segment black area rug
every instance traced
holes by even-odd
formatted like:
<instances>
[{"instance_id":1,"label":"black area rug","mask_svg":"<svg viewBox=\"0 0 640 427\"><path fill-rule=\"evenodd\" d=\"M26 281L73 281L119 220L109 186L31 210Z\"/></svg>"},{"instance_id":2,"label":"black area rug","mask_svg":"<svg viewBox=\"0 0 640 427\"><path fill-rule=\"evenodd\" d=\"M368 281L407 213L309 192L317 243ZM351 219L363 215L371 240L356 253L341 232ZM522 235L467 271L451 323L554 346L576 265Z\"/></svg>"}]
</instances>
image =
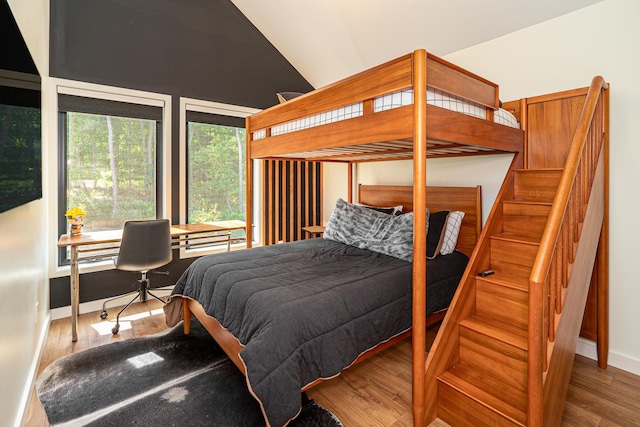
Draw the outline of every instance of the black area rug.
<instances>
[{"instance_id":1,"label":"black area rug","mask_svg":"<svg viewBox=\"0 0 640 427\"><path fill-rule=\"evenodd\" d=\"M147 426L261 426L265 424L259 404L248 391L245 378L199 323L193 319L191 335L185 336L182 332L182 324L160 334L108 344L61 358L47 367L37 379L37 395L45 410L51 425L78 426L120 426L124 425ZM342 425L334 415L320 407L303 393L301 397L302 411L290 426L336 427Z\"/></svg>"}]
</instances>

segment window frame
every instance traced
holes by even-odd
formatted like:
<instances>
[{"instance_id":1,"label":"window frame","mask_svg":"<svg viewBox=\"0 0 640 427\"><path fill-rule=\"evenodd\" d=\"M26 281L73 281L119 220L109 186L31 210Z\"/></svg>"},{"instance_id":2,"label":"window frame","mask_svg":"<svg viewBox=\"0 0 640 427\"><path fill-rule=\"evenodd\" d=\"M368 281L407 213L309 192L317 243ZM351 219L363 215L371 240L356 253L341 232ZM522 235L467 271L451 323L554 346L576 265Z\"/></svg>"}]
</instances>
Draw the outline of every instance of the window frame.
<instances>
[{"instance_id":1,"label":"window frame","mask_svg":"<svg viewBox=\"0 0 640 427\"><path fill-rule=\"evenodd\" d=\"M45 163L49 168L46 174L48 185L45 191L48 195L48 210L54 214L49 215L48 220L49 240L57 243L59 236L59 226L61 222L59 215L63 198L59 196L60 185L65 185L58 180L63 176L66 149L62 146L60 138L61 132L67 132L60 120L58 101L59 95L72 95L109 101L116 101L162 108L162 122L160 126L158 145L156 149L157 169L157 189L159 197L156 208L156 217L161 218L171 218L171 212L171 112L171 96L167 95L82 82L52 78L50 82L50 96L47 103L51 112L47 118L48 127L46 134L51 142L46 154L48 159ZM60 277L69 274L69 263L61 264L56 245L50 245L50 277ZM80 265L80 273L114 269L113 263L109 261L101 261Z\"/></svg>"},{"instance_id":2,"label":"window frame","mask_svg":"<svg viewBox=\"0 0 640 427\"><path fill-rule=\"evenodd\" d=\"M187 111L243 118L262 110L253 108L220 103L189 98L180 97L180 115L179 119L180 129L179 135L180 153L179 163L180 167L179 178L180 197L179 198L179 217L181 223L186 223L187 219L187 146ZM208 254L226 251L226 244L219 247L204 247L188 249L186 248L180 248L180 257L184 258L197 257ZM256 214L259 210L259 194L255 191L260 188L256 183L256 177L261 176L255 171L260 163L254 160L253 205L254 218L252 221L246 220L247 224L251 223L258 224L255 220ZM254 231L254 236L260 235Z\"/></svg>"}]
</instances>

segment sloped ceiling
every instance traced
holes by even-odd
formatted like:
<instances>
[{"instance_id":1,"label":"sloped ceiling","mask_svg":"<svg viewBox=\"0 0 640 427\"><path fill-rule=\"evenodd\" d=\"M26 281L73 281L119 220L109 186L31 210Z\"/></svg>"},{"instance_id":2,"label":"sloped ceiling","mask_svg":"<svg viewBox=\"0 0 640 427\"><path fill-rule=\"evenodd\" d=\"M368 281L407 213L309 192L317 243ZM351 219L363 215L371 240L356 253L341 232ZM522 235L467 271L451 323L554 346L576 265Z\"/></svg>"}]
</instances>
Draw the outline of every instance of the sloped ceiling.
<instances>
[{"instance_id":1,"label":"sloped ceiling","mask_svg":"<svg viewBox=\"0 0 640 427\"><path fill-rule=\"evenodd\" d=\"M317 88L419 48L424 48L431 53L442 56L557 17L602 1L598 0L417 0L273 0L266 1L245 0L231 0L243 13L312 85Z\"/></svg>"},{"instance_id":2,"label":"sloped ceiling","mask_svg":"<svg viewBox=\"0 0 640 427\"><path fill-rule=\"evenodd\" d=\"M28 49L6 0L0 0L0 69L36 75L38 75L38 71L32 59Z\"/></svg>"},{"instance_id":3,"label":"sloped ceiling","mask_svg":"<svg viewBox=\"0 0 640 427\"><path fill-rule=\"evenodd\" d=\"M229 0L120 0L98 1L56 0L51 2L50 47L50 76L55 77L141 90L264 109L277 103L276 91L307 91L312 87L299 73Z\"/></svg>"}]
</instances>

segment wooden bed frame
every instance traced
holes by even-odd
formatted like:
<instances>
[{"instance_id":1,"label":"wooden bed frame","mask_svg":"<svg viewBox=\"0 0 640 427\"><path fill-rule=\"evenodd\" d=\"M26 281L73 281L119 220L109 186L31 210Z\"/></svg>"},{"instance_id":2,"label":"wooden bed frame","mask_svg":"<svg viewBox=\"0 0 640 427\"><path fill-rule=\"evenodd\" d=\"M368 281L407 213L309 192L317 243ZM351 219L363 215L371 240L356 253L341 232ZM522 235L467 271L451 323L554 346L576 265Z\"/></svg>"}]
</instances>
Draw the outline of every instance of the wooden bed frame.
<instances>
[{"instance_id":1,"label":"wooden bed frame","mask_svg":"<svg viewBox=\"0 0 640 427\"><path fill-rule=\"evenodd\" d=\"M246 123L247 159L295 159L300 160L342 162L348 165L348 200L352 200L353 164L359 162L413 159L413 187L420 190L413 191L414 225L414 258L425 262L413 262L413 323L412 327L413 367L413 413L416 424L422 424L425 408L426 336L426 255L427 157L447 157L524 152L525 136L522 130L494 123L493 112L499 108L499 92L496 84L422 50L417 50L409 54L248 117ZM271 132L275 126L335 110L353 104L361 104L363 114L357 117L282 134ZM456 97L487 108L486 120L426 104L427 88L436 89ZM374 113L375 97L411 88L414 96L414 104ZM252 218L253 162L247 161L247 218ZM247 242L252 242L251 227L248 227Z\"/></svg>"},{"instance_id":2,"label":"wooden bed frame","mask_svg":"<svg viewBox=\"0 0 640 427\"><path fill-rule=\"evenodd\" d=\"M477 187L429 187L429 209L433 212L444 210L453 211L457 210L465 212L456 249L470 256L481 230L482 209L481 204L481 188ZM189 298L183 298L184 333L189 334L191 315L195 316L230 358L242 373L246 375L246 369L238 353L245 347L226 329L213 317L207 315L199 302ZM413 203L413 188L409 186L401 186L359 185L359 202L373 206L403 205L403 211L412 211ZM353 364L358 363L400 341L411 335L411 331L407 331L361 354ZM441 310L428 317L426 321L429 326L437 323L444 318L447 310ZM323 378L304 386L303 391L323 381Z\"/></svg>"},{"instance_id":3,"label":"wooden bed frame","mask_svg":"<svg viewBox=\"0 0 640 427\"><path fill-rule=\"evenodd\" d=\"M353 162L413 159L419 144L429 157L446 157L519 152L523 147L523 130L493 123L493 112L499 108L499 95L498 86L470 72L422 50L411 53L325 87L316 90L248 117L246 126L248 158L260 159L275 158L300 159L312 161ZM362 102L363 112L362 116L272 136L273 127L292 121L351 105ZM486 120L426 104L426 86L487 108ZM374 98L399 91L413 88L415 104L378 112L373 111Z\"/></svg>"},{"instance_id":4,"label":"wooden bed frame","mask_svg":"<svg viewBox=\"0 0 640 427\"><path fill-rule=\"evenodd\" d=\"M462 292L473 287L471 270L490 266L490 233L502 230L500 203L511 190L506 181L512 182L515 168L532 168L531 135L557 133L558 124L530 123L526 98L510 106L521 113L521 124L528 128L528 138L523 130L494 123L493 116L499 105L499 94L497 85L422 50L416 51L248 117L246 123L247 190L246 217L253 218L253 171L255 159L341 162L348 165L348 200L353 201L354 178L353 163L392 160L413 160L413 189L399 190L361 195L360 201L375 205L401 204L414 210L412 345L412 405L414 425L424 425L437 415L437 399L426 399L437 385L435 370L451 365L458 348L452 343L447 351L438 351L438 337L431 355L439 353L440 363L426 363L426 330L431 320L426 318L426 210L429 204L432 211L438 198L437 191L427 187L427 157L448 157L508 153L514 154L510 169L482 233L470 239L466 236L470 228L466 224L458 246L471 255L471 262L454 297L454 303ZM546 308L544 296L549 294L568 295L556 283L556 292L544 293L541 286L535 286L537 294L529 299L527 384L529 425L542 425L542 413L549 419L561 415L561 406L555 401L558 393L566 392L573 352L567 351L578 340L568 332L574 324L578 328L585 302L577 298L567 298L574 303L567 309ZM557 195L562 203L554 204L542 246L543 259L537 262L529 282L547 286L551 282L540 272L551 271L551 262L565 210L570 196L579 200L586 190L571 177L584 176L590 161L603 151L603 164L608 161L608 86L601 77L593 81L575 130L569 128L569 153L559 166L565 171ZM607 258L608 238L608 166L596 168L602 177L598 188L604 195L592 211L603 205L604 217L600 242L595 234L585 247L598 251L598 285L603 306L608 300ZM427 88L433 89L486 108L486 120L427 104ZM244 373L244 367L237 354L242 346L215 322L210 322L197 304L186 300L184 309L187 316L190 310L199 318ZM374 107L377 97L406 89L413 90L413 104L377 112ZM461 317L475 303L475 299L460 298L466 303L449 308L439 335L450 337L459 324L452 317ZM566 321L559 337L551 347L545 347L554 331L545 332L560 312ZM339 121L321 121L336 110L347 110L357 104L358 115ZM281 129L301 120L318 123L318 114L322 124L282 133ZM606 315L598 318L598 329L602 332L608 327ZM253 228L247 226L247 246L251 246ZM455 210L452 198L442 209ZM598 355L607 348L598 338ZM473 222L479 231L480 217L478 213ZM467 212L466 221L472 221L469 209L459 208ZM562 232L566 239L575 243L574 237ZM592 271L591 264L577 271ZM553 381L542 382L549 372ZM548 138L556 148L558 138ZM544 146L536 142L536 149L544 151ZM604 141L604 148L598 149L598 141ZM545 404L553 401L553 408L545 408ZM477 239L482 243L474 248Z\"/></svg>"},{"instance_id":5,"label":"wooden bed frame","mask_svg":"<svg viewBox=\"0 0 640 427\"><path fill-rule=\"evenodd\" d=\"M426 333L428 324L426 313L426 211L428 204L435 202L437 195L427 190L427 157L448 157L523 152L526 138L522 130L498 124L493 121L494 111L499 108L499 92L496 84L422 50L416 51L248 117L246 121L247 195L246 218L253 218L253 191L254 159L283 159L340 162L348 165L348 201L353 200L353 163L392 160L413 160L413 190L410 198L414 213L414 258L425 262L413 262L413 311L412 315L413 377L413 412L417 425L422 423L425 407ZM274 127L299 119L327 113L354 104L362 105L362 115L356 117L281 134L273 131ZM184 310L197 316L244 373L245 369L237 354L242 346L215 322L210 322L193 301L185 300ZM486 120L427 104L427 87L486 108ZM378 112L373 108L376 97L406 89L413 90L413 104ZM465 232L459 243L467 254L471 252L478 236L468 239ZM251 247L253 228L247 226L247 246ZM475 219L477 228L480 223L480 214Z\"/></svg>"},{"instance_id":6,"label":"wooden bed frame","mask_svg":"<svg viewBox=\"0 0 640 427\"><path fill-rule=\"evenodd\" d=\"M474 249L482 228L481 187L461 187L427 186L428 196L427 205L431 212L435 212L447 210L452 211L461 211L465 212L456 248L457 250L470 256ZM374 206L395 206L402 205L404 213L413 211L413 186L364 185L360 184L358 188L358 203Z\"/></svg>"}]
</instances>

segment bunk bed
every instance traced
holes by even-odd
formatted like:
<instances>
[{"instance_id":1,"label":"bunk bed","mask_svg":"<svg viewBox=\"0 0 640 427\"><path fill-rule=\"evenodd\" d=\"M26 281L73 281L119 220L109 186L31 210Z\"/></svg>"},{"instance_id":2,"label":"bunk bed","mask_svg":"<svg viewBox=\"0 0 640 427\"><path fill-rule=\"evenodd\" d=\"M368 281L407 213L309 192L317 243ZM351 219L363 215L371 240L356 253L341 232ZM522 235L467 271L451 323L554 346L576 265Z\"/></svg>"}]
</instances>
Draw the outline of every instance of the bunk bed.
<instances>
[{"instance_id":1,"label":"bunk bed","mask_svg":"<svg viewBox=\"0 0 640 427\"><path fill-rule=\"evenodd\" d=\"M481 217L479 206L463 202L463 192L452 189L445 193L426 186L426 158L478 155L521 152L524 144L523 130L503 123L497 85L422 50L417 50L409 54L268 109L247 118L247 218L252 218L252 195L253 159L286 159L341 162L349 164L349 179L353 179L351 165L358 162L413 159L414 185L409 187L361 188L358 202L375 206L394 206L399 196L413 216L413 242L411 267L407 277L411 278L410 307L412 322L409 329L399 331L391 338L374 345L372 350L362 354L359 359L413 333L413 398L414 419L421 419L424 408L424 376L426 349L425 334L427 326L435 318L427 315L427 228L429 212L440 210L456 210L460 203L465 203L466 217L457 248L468 255L472 253L480 231ZM186 333L192 313L203 324L245 375L248 368L239 354L245 346L213 317L207 314L208 310L196 296L180 295ZM247 227L247 241L250 248L252 240L252 227ZM348 200L353 200L351 181ZM316 383L312 381L300 388L305 389ZM479 188L472 190L479 200ZM249 388L254 392L252 384L248 381ZM295 242L277 247L299 244Z\"/></svg>"}]
</instances>

